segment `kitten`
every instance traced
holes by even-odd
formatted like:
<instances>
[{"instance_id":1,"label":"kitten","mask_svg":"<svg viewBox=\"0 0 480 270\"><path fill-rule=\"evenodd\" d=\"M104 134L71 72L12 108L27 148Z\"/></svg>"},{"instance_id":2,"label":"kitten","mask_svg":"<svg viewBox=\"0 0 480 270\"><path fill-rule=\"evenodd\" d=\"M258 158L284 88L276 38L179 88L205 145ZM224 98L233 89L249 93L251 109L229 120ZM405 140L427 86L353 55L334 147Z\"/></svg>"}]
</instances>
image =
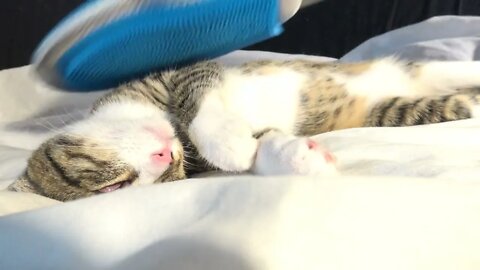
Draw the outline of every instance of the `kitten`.
<instances>
[{"instance_id":1,"label":"kitten","mask_svg":"<svg viewBox=\"0 0 480 270\"><path fill-rule=\"evenodd\" d=\"M307 137L334 130L358 127L408 126L443 122L471 118L477 92L469 89L480 85L480 62L441 62L407 63L387 58L361 63L290 61L262 61L249 63L236 67L227 67L215 62L201 62L181 69L152 74L142 79L127 83L110 92L95 103L88 118L66 127L64 131L47 140L32 154L24 175L10 186L9 190L32 192L63 201L114 191L124 187L166 182L184 179L193 174L210 170L221 170L227 172L251 172L261 175L327 175L336 173L335 158L329 152Z\"/></svg>"}]
</instances>

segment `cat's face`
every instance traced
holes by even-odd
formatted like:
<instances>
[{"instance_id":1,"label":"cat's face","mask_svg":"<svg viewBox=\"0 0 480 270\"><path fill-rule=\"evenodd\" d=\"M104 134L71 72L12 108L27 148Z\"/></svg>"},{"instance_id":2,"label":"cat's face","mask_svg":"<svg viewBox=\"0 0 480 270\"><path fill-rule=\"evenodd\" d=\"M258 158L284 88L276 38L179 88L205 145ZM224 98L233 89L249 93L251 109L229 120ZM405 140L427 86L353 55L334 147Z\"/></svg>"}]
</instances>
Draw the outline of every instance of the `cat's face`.
<instances>
[{"instance_id":1,"label":"cat's face","mask_svg":"<svg viewBox=\"0 0 480 270\"><path fill-rule=\"evenodd\" d=\"M157 109L129 107L124 107L119 111L113 107L97 112L87 119L68 127L65 132L47 141L35 152L29 162L27 170L27 176L34 184L34 188L42 194L63 201L85 197L96 194L111 192L126 187L178 180L186 177L183 166L183 150L180 142L175 136L174 130L166 115Z\"/></svg>"}]
</instances>

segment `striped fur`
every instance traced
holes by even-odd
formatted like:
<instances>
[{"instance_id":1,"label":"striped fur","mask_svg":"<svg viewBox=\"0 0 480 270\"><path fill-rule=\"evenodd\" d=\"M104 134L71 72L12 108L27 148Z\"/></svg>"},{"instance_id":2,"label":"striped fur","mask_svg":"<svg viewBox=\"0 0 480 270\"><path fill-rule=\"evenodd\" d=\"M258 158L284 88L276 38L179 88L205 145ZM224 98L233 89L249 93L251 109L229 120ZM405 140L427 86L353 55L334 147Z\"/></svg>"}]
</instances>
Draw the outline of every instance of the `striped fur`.
<instances>
[{"instance_id":1,"label":"striped fur","mask_svg":"<svg viewBox=\"0 0 480 270\"><path fill-rule=\"evenodd\" d=\"M413 98L407 98L395 97L381 102L373 108L366 121L364 126L383 127L410 126L428 124L467 119L472 117L472 111L473 103L470 97L465 95L448 95L448 96Z\"/></svg>"},{"instance_id":2,"label":"striped fur","mask_svg":"<svg viewBox=\"0 0 480 270\"><path fill-rule=\"evenodd\" d=\"M114 153L97 147L95 143L85 141L83 138L79 138L67 136L59 136L51 139L46 142L37 150L33 154L28 163L27 169L20 182L14 183L10 190L18 190L25 186L30 186L38 193L62 201L76 199L96 194L103 187L113 183L126 181L130 182L134 182L138 176L138 173L128 165L117 159Z\"/></svg>"},{"instance_id":3,"label":"striped fur","mask_svg":"<svg viewBox=\"0 0 480 270\"><path fill-rule=\"evenodd\" d=\"M328 131L365 126L408 126L466 119L472 117L472 106L478 102L478 90L471 87L480 86L480 80L473 76L480 68L477 64L464 63L465 73L458 73L459 64L419 63L401 63L388 58L369 62L348 64L336 62L322 63L303 61L261 61L248 63L239 67L226 67L214 62L203 62L180 69L151 74L145 78L124 84L100 99L93 106L90 118L45 142L30 158L26 172L20 179L10 186L11 190L33 192L64 201L98 194L102 188L119 183L138 184L166 182L183 179L194 173L215 169L238 172L248 170L253 164L256 149L245 145L261 139L262 135L274 130L288 135L309 136ZM160 173L146 173L144 164L136 164L135 158L143 158L139 149L143 149L150 139L136 130L144 125L153 125L174 131L168 140L180 144L172 154L174 162Z\"/></svg>"}]
</instances>

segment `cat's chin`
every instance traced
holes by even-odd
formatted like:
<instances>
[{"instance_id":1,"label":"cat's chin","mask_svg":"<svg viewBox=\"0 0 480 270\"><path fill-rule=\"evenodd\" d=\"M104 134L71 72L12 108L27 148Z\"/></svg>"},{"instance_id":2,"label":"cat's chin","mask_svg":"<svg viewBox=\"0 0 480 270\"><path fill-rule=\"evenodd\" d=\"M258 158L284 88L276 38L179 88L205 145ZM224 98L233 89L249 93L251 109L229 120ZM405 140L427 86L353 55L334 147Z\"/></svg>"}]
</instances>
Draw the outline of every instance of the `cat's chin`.
<instances>
[{"instance_id":1,"label":"cat's chin","mask_svg":"<svg viewBox=\"0 0 480 270\"><path fill-rule=\"evenodd\" d=\"M116 183L102 188L97 191L100 193L108 193L121 189L131 186L133 184L129 181L125 181L117 183Z\"/></svg>"}]
</instances>

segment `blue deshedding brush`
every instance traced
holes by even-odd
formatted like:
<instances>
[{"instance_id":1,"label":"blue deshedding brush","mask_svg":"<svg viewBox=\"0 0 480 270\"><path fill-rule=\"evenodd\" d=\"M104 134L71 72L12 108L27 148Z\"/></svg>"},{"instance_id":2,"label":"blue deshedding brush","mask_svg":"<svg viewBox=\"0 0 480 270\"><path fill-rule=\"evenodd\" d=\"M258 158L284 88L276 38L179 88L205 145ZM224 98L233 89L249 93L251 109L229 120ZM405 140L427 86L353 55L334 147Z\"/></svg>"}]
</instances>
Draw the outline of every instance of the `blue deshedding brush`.
<instances>
[{"instance_id":1,"label":"blue deshedding brush","mask_svg":"<svg viewBox=\"0 0 480 270\"><path fill-rule=\"evenodd\" d=\"M201 60L211 59L277 35L282 32L282 23L295 14L301 4L301 0L92 0L85 3L61 22L45 39L40 45L34 55L32 61L35 69L42 79L55 87L67 90L85 91L111 88L121 83L147 74L153 71L180 66Z\"/></svg>"}]
</instances>

